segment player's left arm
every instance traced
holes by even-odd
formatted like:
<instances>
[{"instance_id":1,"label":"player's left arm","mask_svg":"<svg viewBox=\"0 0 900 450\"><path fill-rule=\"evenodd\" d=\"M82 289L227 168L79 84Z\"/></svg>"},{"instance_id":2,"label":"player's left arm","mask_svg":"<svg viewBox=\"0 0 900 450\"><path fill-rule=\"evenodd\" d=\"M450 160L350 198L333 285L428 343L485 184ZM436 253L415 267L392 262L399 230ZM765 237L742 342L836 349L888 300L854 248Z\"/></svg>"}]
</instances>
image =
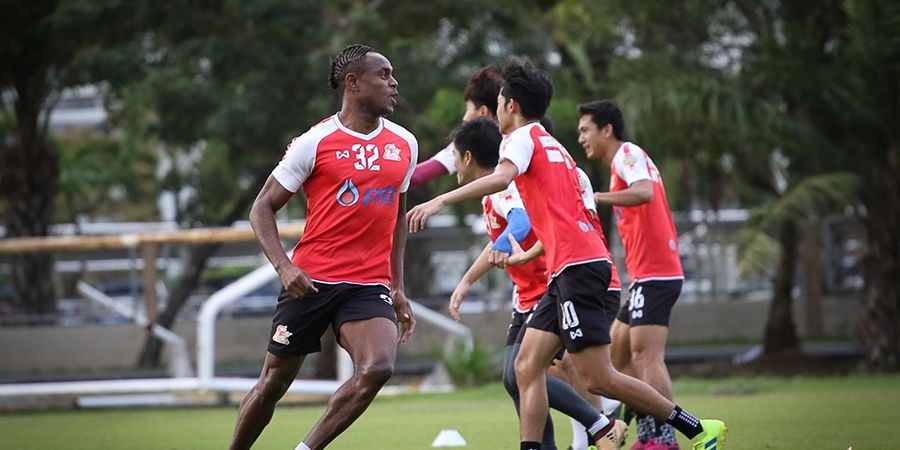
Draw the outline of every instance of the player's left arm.
<instances>
[{"instance_id":1,"label":"player's left arm","mask_svg":"<svg viewBox=\"0 0 900 450\"><path fill-rule=\"evenodd\" d=\"M410 303L405 294L404 271L404 260L407 237L406 208L407 192L399 194L398 205L398 213L393 234L393 242L390 259L391 267L391 295L400 327L399 342L405 342L414 333L416 322Z\"/></svg>"},{"instance_id":2,"label":"player's left arm","mask_svg":"<svg viewBox=\"0 0 900 450\"><path fill-rule=\"evenodd\" d=\"M416 206L406 214L410 232L416 232L425 228L427 218L439 212L448 205L472 198L480 198L506 189L519 172L517 166L508 160L502 160L493 173L437 197L429 201Z\"/></svg>"},{"instance_id":3,"label":"player's left arm","mask_svg":"<svg viewBox=\"0 0 900 450\"><path fill-rule=\"evenodd\" d=\"M623 190L615 192L594 192L594 199L597 204L602 204L616 206L636 206L652 202L654 194L652 181L648 179L644 179L633 183Z\"/></svg>"}]
</instances>

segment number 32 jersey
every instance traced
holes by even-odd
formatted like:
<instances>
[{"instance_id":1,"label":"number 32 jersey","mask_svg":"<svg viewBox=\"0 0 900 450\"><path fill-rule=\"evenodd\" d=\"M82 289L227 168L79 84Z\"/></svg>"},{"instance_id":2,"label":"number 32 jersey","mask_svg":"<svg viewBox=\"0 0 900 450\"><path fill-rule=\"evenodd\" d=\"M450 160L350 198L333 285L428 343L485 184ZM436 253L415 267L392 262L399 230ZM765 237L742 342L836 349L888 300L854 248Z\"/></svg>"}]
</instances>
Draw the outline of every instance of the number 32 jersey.
<instances>
[{"instance_id":1,"label":"number 32 jersey","mask_svg":"<svg viewBox=\"0 0 900 450\"><path fill-rule=\"evenodd\" d=\"M365 135L346 128L335 113L300 136L293 139L272 175L287 191L296 192L302 187L307 197L307 219L304 233L293 252L292 263L307 272L314 281L329 283L380 284L390 287L390 257L399 205L399 195L407 191L418 155L418 145L414 136L406 129L382 117L376 129Z\"/></svg>"}]
</instances>

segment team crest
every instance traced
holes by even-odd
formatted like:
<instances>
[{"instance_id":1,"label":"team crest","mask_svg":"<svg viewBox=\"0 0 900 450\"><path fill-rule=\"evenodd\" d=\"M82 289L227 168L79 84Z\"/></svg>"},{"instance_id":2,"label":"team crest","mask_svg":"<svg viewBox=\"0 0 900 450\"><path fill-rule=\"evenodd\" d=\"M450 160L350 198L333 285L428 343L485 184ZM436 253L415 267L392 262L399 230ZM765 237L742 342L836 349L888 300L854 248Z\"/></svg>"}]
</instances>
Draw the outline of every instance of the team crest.
<instances>
[{"instance_id":1,"label":"team crest","mask_svg":"<svg viewBox=\"0 0 900 450\"><path fill-rule=\"evenodd\" d=\"M385 145L383 155L383 159L393 161L401 161L400 150L394 143L390 143Z\"/></svg>"},{"instance_id":2,"label":"team crest","mask_svg":"<svg viewBox=\"0 0 900 450\"><path fill-rule=\"evenodd\" d=\"M294 333L289 332L286 325L278 325L274 334L272 340L278 343L285 345L290 345L289 337Z\"/></svg>"}]
</instances>

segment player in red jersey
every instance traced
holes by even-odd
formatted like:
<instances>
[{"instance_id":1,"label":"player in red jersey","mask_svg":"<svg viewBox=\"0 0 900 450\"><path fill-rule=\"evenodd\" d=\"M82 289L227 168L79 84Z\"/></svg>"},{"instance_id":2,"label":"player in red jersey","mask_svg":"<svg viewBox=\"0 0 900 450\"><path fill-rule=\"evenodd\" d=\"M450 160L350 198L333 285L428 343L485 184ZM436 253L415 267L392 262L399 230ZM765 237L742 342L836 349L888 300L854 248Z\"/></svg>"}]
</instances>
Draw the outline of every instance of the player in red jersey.
<instances>
[{"instance_id":1,"label":"player in red jersey","mask_svg":"<svg viewBox=\"0 0 900 450\"><path fill-rule=\"evenodd\" d=\"M611 277L609 254L584 207L573 160L564 147L537 123L544 114L552 96L552 86L546 74L519 60L514 59L505 66L503 73L504 82L498 101L498 117L501 131L508 133L501 146L499 164L493 173L414 208L407 214L411 232L424 228L427 218L441 210L445 205L498 192L508 187L514 179L531 218L534 231L544 246L552 281L528 325L516 364L516 372L521 398L521 450L540 449L540 437L548 410L547 395L544 374L554 355L563 346L568 352L581 378L593 393L619 399L661 420L665 420L690 438L699 449L714 450L720 448L725 424L716 420L701 420L674 404L645 383L615 370L611 362L609 329L619 305L603 300Z\"/></svg>"},{"instance_id":2,"label":"player in red jersey","mask_svg":"<svg viewBox=\"0 0 900 450\"><path fill-rule=\"evenodd\" d=\"M418 152L416 138L405 129L383 118L393 112L398 91L390 62L383 55L364 45L349 45L332 61L329 85L340 93L342 109L293 140L251 207L250 220L261 247L277 271L284 288L278 300L267 354L259 381L242 400L230 449L249 449L271 419L276 404L295 378L307 354L321 350L321 335L331 325L341 346L348 351L355 367L353 376L332 395L324 412L297 450L322 450L362 414L392 374L399 341L404 342L416 328L413 314L403 288L403 260L406 237L406 192ZM274 216L301 187L307 196L308 215L304 234L289 260L282 249Z\"/></svg>"},{"instance_id":3,"label":"player in red jersey","mask_svg":"<svg viewBox=\"0 0 900 450\"><path fill-rule=\"evenodd\" d=\"M514 285L514 308L508 329L504 355L503 384L518 409L519 393L515 377L514 362L521 343L521 332L532 310L546 290L547 282L546 262L544 257L532 258L528 263L517 265L505 265L514 241L521 252L520 242L527 248L536 243L538 239L531 230L530 221L513 182L506 190L484 197L482 201L485 223L489 233L490 241L454 290L449 307L451 315L459 321L459 309L471 286L495 265L504 267ZM487 118L477 118L459 125L454 134L454 161L459 184L464 185L491 173L498 162L498 150L502 137L495 122ZM559 378L548 376L546 381L550 406L573 418L582 427L581 432L592 445L600 438L599 433L611 422L599 410L579 396L578 392ZM548 415L542 438L542 450L556 450L553 424ZM604 446L602 439L598 444L601 449L619 447Z\"/></svg>"},{"instance_id":4,"label":"player in red jersey","mask_svg":"<svg viewBox=\"0 0 900 450\"><path fill-rule=\"evenodd\" d=\"M680 294L684 277L678 251L678 238L666 197L665 187L656 166L643 149L624 139L624 120L620 109L613 101L604 100L585 103L579 106L579 141L590 159L598 159L611 166L610 192L594 194L596 203L614 206L614 214L625 249L626 266L632 281L629 300L622 308L612 328L614 365L648 383L668 399L673 399L671 382L664 359L671 310ZM676 450L678 446L672 426L638 413L638 442L631 449L662 450Z\"/></svg>"},{"instance_id":5,"label":"player in red jersey","mask_svg":"<svg viewBox=\"0 0 900 450\"><path fill-rule=\"evenodd\" d=\"M465 111L461 121L465 122L480 117L487 117L496 122L497 98L502 80L492 66L485 66L473 73L468 81L464 91ZM446 147L438 152L431 158L416 165L410 187L420 186L446 174L452 174L456 171L453 152L454 146L451 141Z\"/></svg>"}]
</instances>

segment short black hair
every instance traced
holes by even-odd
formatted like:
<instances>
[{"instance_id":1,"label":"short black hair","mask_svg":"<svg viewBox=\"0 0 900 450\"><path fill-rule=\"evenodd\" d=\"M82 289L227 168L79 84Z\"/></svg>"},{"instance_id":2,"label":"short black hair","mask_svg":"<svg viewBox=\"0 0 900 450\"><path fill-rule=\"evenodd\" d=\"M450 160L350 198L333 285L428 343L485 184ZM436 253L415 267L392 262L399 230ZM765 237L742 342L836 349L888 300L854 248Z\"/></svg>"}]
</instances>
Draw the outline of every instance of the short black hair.
<instances>
[{"instance_id":1,"label":"short black hair","mask_svg":"<svg viewBox=\"0 0 900 450\"><path fill-rule=\"evenodd\" d=\"M529 62L512 56L507 62L503 69L502 76L504 80L501 91L508 101L513 98L520 104L523 117L530 119L538 119L544 116L552 98L553 92L553 87L548 75L535 67Z\"/></svg>"},{"instance_id":2,"label":"short black hair","mask_svg":"<svg viewBox=\"0 0 900 450\"><path fill-rule=\"evenodd\" d=\"M331 69L329 77L329 86L333 89L337 90L339 95L343 95L344 85L344 81L348 73L359 71L364 60L367 54L376 50L368 46L360 44L351 44L344 48L331 62Z\"/></svg>"},{"instance_id":3,"label":"short black hair","mask_svg":"<svg viewBox=\"0 0 900 450\"><path fill-rule=\"evenodd\" d=\"M590 115L592 119L598 128L602 128L608 124L612 125L613 133L617 140L624 141L625 128L623 115L618 105L613 100L596 100L580 104L578 110L580 116Z\"/></svg>"},{"instance_id":4,"label":"short black hair","mask_svg":"<svg viewBox=\"0 0 900 450\"><path fill-rule=\"evenodd\" d=\"M483 168L494 168L499 162L499 148L502 138L497 123L486 117L479 117L463 123L457 127L453 134L453 142L459 152L470 151L478 165Z\"/></svg>"},{"instance_id":5,"label":"short black hair","mask_svg":"<svg viewBox=\"0 0 900 450\"><path fill-rule=\"evenodd\" d=\"M481 68L472 74L464 91L464 97L465 101L471 101L477 109L484 105L491 111L492 115L496 115L497 109L497 100L503 81L503 79L494 71L494 67L490 65Z\"/></svg>"}]
</instances>

